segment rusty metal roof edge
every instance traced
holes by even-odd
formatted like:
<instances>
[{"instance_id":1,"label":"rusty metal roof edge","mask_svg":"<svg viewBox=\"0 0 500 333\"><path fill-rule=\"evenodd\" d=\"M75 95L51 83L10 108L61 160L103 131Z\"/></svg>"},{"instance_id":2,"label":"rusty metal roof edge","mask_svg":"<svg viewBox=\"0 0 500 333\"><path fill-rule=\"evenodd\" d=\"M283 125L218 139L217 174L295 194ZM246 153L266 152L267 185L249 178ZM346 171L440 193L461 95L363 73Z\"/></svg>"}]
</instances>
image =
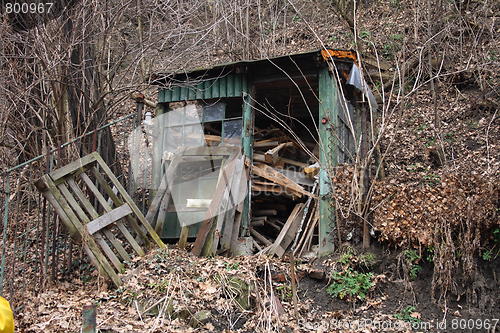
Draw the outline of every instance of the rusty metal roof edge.
<instances>
[{"instance_id":1,"label":"rusty metal roof edge","mask_svg":"<svg viewBox=\"0 0 500 333\"><path fill-rule=\"evenodd\" d=\"M249 60L242 60L234 62L224 63L206 67L197 67L190 69L179 70L175 70L164 72L152 73L146 79L154 85L158 85L167 81L174 80L175 75L179 75L183 74L186 75L195 73L199 72L201 75L204 71L206 73L213 70L222 69L229 67L236 67L240 65L253 64L257 63L262 62L274 61L287 58L293 58L320 53L324 48L309 51L279 56L270 58L268 57L259 59ZM336 51L354 52L356 51L350 50L333 50ZM332 50L334 49L326 48L328 50Z\"/></svg>"}]
</instances>

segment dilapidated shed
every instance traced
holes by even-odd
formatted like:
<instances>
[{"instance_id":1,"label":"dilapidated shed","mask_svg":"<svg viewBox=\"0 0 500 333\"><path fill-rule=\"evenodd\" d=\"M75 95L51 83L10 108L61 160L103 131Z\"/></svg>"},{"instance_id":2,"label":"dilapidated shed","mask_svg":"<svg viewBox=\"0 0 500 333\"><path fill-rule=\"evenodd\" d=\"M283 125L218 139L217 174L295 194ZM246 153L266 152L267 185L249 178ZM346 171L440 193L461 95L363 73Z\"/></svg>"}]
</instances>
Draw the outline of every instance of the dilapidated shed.
<instances>
[{"instance_id":1,"label":"dilapidated shed","mask_svg":"<svg viewBox=\"0 0 500 333\"><path fill-rule=\"evenodd\" d=\"M229 63L186 71L176 71L153 75L154 83L158 85L158 100L153 133L153 182L159 186L163 176L170 170L166 183L168 196L156 225L162 239L170 239L196 237L194 253L219 253L236 248L221 245L239 239L239 243L252 244L260 250L280 254L290 247L308 250L313 244L321 255L334 251L335 212L331 197L332 172L337 164L352 163L360 146L360 132L367 113L376 109L376 101L359 74L355 51L322 50L267 59ZM219 190L223 205L213 202ZM193 148L197 149L198 157L194 157ZM235 197L230 196L232 183ZM208 246L204 240L211 239ZM231 172L222 172L231 167ZM226 185L221 187L221 178ZM156 203L159 210L160 198ZM233 154L232 149L240 150Z\"/></svg>"}]
</instances>

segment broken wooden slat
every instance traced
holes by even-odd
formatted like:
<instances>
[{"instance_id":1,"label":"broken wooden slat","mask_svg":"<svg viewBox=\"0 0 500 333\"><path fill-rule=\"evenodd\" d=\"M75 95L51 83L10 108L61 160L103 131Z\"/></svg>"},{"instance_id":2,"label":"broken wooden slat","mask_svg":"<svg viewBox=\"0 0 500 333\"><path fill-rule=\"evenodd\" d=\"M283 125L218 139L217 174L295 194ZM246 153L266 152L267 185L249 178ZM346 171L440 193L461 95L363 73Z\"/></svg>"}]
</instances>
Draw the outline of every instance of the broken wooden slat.
<instances>
[{"instance_id":1,"label":"broken wooden slat","mask_svg":"<svg viewBox=\"0 0 500 333\"><path fill-rule=\"evenodd\" d=\"M101 216L87 224L87 229L91 235L111 224L132 213L132 211L129 206L125 204Z\"/></svg>"},{"instance_id":2,"label":"broken wooden slat","mask_svg":"<svg viewBox=\"0 0 500 333\"><path fill-rule=\"evenodd\" d=\"M308 164L307 163L303 163L295 160L282 157L280 157L279 156L278 161L282 161L288 164L300 167L300 168L304 168L308 166Z\"/></svg>"},{"instance_id":3,"label":"broken wooden slat","mask_svg":"<svg viewBox=\"0 0 500 333\"><path fill-rule=\"evenodd\" d=\"M281 243L281 246L286 250L289 246L294 240L296 234L304 215L306 205L303 205L296 216L295 217L291 225Z\"/></svg>"},{"instance_id":4,"label":"broken wooden slat","mask_svg":"<svg viewBox=\"0 0 500 333\"><path fill-rule=\"evenodd\" d=\"M292 142L284 142L286 143L282 143L275 147L269 150L265 153L265 159L267 163L273 163L273 164L277 162L279 155L279 151L284 148L292 145L292 147L294 143Z\"/></svg>"},{"instance_id":5,"label":"broken wooden slat","mask_svg":"<svg viewBox=\"0 0 500 333\"><path fill-rule=\"evenodd\" d=\"M315 203L312 209L307 223L303 233L299 241L296 245L294 252L297 253L298 250L302 245L307 234L308 234L311 227L311 223L313 220L316 213L317 203L317 201L315 201ZM300 253L299 251L299 255L300 257Z\"/></svg>"},{"instance_id":6,"label":"broken wooden slat","mask_svg":"<svg viewBox=\"0 0 500 333\"><path fill-rule=\"evenodd\" d=\"M261 142L255 142L254 145L254 149L265 148L267 149L275 147L279 145L279 141L263 141Z\"/></svg>"},{"instance_id":7,"label":"broken wooden slat","mask_svg":"<svg viewBox=\"0 0 500 333\"><path fill-rule=\"evenodd\" d=\"M212 223L204 243L201 254L202 256L206 256L211 254L212 246L214 238L214 234L217 227L217 223ZM226 168L228 159L225 159L224 159L220 168L217 182L216 187L220 184L221 180L224 176L224 171ZM213 222L217 222L219 217L218 215L220 211L220 204L216 208L216 212L217 216L215 216ZM234 159L236 154L234 150L229 159ZM226 188L225 187L221 200L222 202L226 193Z\"/></svg>"},{"instance_id":8,"label":"broken wooden slat","mask_svg":"<svg viewBox=\"0 0 500 333\"><path fill-rule=\"evenodd\" d=\"M316 213L314 217L314 219L312 225L309 229L305 238L305 240L301 249L298 254L299 257L303 252L305 250L307 250L307 244L309 243L312 236L312 234L319 220L319 214Z\"/></svg>"},{"instance_id":9,"label":"broken wooden slat","mask_svg":"<svg viewBox=\"0 0 500 333\"><path fill-rule=\"evenodd\" d=\"M294 222L302 207L303 207L303 203L298 203L294 208L292 212L288 218L287 221L279 234L270 250L269 255L271 256L275 254L278 249L278 247L280 247L284 250L286 250L286 248L281 247L281 244L283 240L287 234L288 231Z\"/></svg>"},{"instance_id":10,"label":"broken wooden slat","mask_svg":"<svg viewBox=\"0 0 500 333\"><path fill-rule=\"evenodd\" d=\"M178 246L180 249L184 249L186 246L188 236L190 228L190 226L186 226L182 227L179 239Z\"/></svg>"},{"instance_id":11,"label":"broken wooden slat","mask_svg":"<svg viewBox=\"0 0 500 333\"><path fill-rule=\"evenodd\" d=\"M155 225L155 230L157 234L161 236L163 229L164 224L170 200L171 194L170 188L167 188L167 189L161 201L160 208L159 206L158 214Z\"/></svg>"},{"instance_id":12,"label":"broken wooden slat","mask_svg":"<svg viewBox=\"0 0 500 333\"><path fill-rule=\"evenodd\" d=\"M77 161L73 162L62 167L54 171L49 174L55 185L61 184L61 178L65 177L69 175L73 175L77 171L81 170L84 166L90 168L97 160L95 154L91 154L83 157Z\"/></svg>"},{"instance_id":13,"label":"broken wooden slat","mask_svg":"<svg viewBox=\"0 0 500 333\"><path fill-rule=\"evenodd\" d=\"M272 168L264 164L258 166L254 166L253 171L254 174L272 181L277 183L297 193L314 197L312 198L317 198L317 196L307 191L302 187L285 176Z\"/></svg>"},{"instance_id":14,"label":"broken wooden slat","mask_svg":"<svg viewBox=\"0 0 500 333\"><path fill-rule=\"evenodd\" d=\"M207 208L210 206L211 200L212 199L186 199L187 201L186 208Z\"/></svg>"}]
</instances>

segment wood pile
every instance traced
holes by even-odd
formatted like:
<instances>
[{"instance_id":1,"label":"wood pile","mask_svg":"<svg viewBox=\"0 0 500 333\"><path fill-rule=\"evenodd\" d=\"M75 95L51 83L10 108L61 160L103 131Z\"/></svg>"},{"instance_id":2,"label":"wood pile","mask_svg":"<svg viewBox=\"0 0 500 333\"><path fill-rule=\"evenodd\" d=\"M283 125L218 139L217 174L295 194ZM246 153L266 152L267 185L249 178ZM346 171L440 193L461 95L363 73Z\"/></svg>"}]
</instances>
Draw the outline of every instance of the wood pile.
<instances>
[{"instance_id":1,"label":"wood pile","mask_svg":"<svg viewBox=\"0 0 500 333\"><path fill-rule=\"evenodd\" d=\"M317 161L319 149L316 144L303 142L299 143L285 135L280 129L271 126L266 129L255 128L255 134L253 158L254 162L251 173L252 177L252 215L249 229L253 244L257 251L271 255L283 256L287 248L299 254L310 248L313 237L317 235L317 228L319 217L317 210L317 184L314 179L315 172L309 172L308 176L303 171ZM311 158L306 149L317 154Z\"/></svg>"},{"instance_id":2,"label":"wood pile","mask_svg":"<svg viewBox=\"0 0 500 333\"><path fill-rule=\"evenodd\" d=\"M428 175L419 181L409 182L393 179L388 179L384 182L376 182L374 189L374 195L372 201L372 207L377 207L373 214L373 226L380 232L379 241L387 241L396 246L410 245L435 246L440 243L436 237L443 229L449 229L460 238L470 235L473 239L498 224L498 212L497 214L499 188L497 183L481 176L457 174L448 174L436 175L431 179ZM462 242L472 242L472 238L468 241L463 238Z\"/></svg>"}]
</instances>

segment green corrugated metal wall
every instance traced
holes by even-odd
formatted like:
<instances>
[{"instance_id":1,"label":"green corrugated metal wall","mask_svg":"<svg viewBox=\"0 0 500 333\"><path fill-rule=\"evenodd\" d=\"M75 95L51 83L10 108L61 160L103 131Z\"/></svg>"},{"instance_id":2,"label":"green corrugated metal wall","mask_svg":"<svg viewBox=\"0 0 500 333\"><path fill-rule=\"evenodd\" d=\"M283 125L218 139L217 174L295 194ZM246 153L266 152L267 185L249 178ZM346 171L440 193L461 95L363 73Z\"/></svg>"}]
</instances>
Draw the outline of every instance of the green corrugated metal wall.
<instances>
[{"instance_id":1,"label":"green corrugated metal wall","mask_svg":"<svg viewBox=\"0 0 500 333\"><path fill-rule=\"evenodd\" d=\"M240 74L232 73L225 76L201 81L197 81L190 84L187 82L180 83L178 85L167 88L159 89L159 102L163 103L183 101L202 99L233 97L240 97L244 91L246 86L246 74Z\"/></svg>"}]
</instances>

